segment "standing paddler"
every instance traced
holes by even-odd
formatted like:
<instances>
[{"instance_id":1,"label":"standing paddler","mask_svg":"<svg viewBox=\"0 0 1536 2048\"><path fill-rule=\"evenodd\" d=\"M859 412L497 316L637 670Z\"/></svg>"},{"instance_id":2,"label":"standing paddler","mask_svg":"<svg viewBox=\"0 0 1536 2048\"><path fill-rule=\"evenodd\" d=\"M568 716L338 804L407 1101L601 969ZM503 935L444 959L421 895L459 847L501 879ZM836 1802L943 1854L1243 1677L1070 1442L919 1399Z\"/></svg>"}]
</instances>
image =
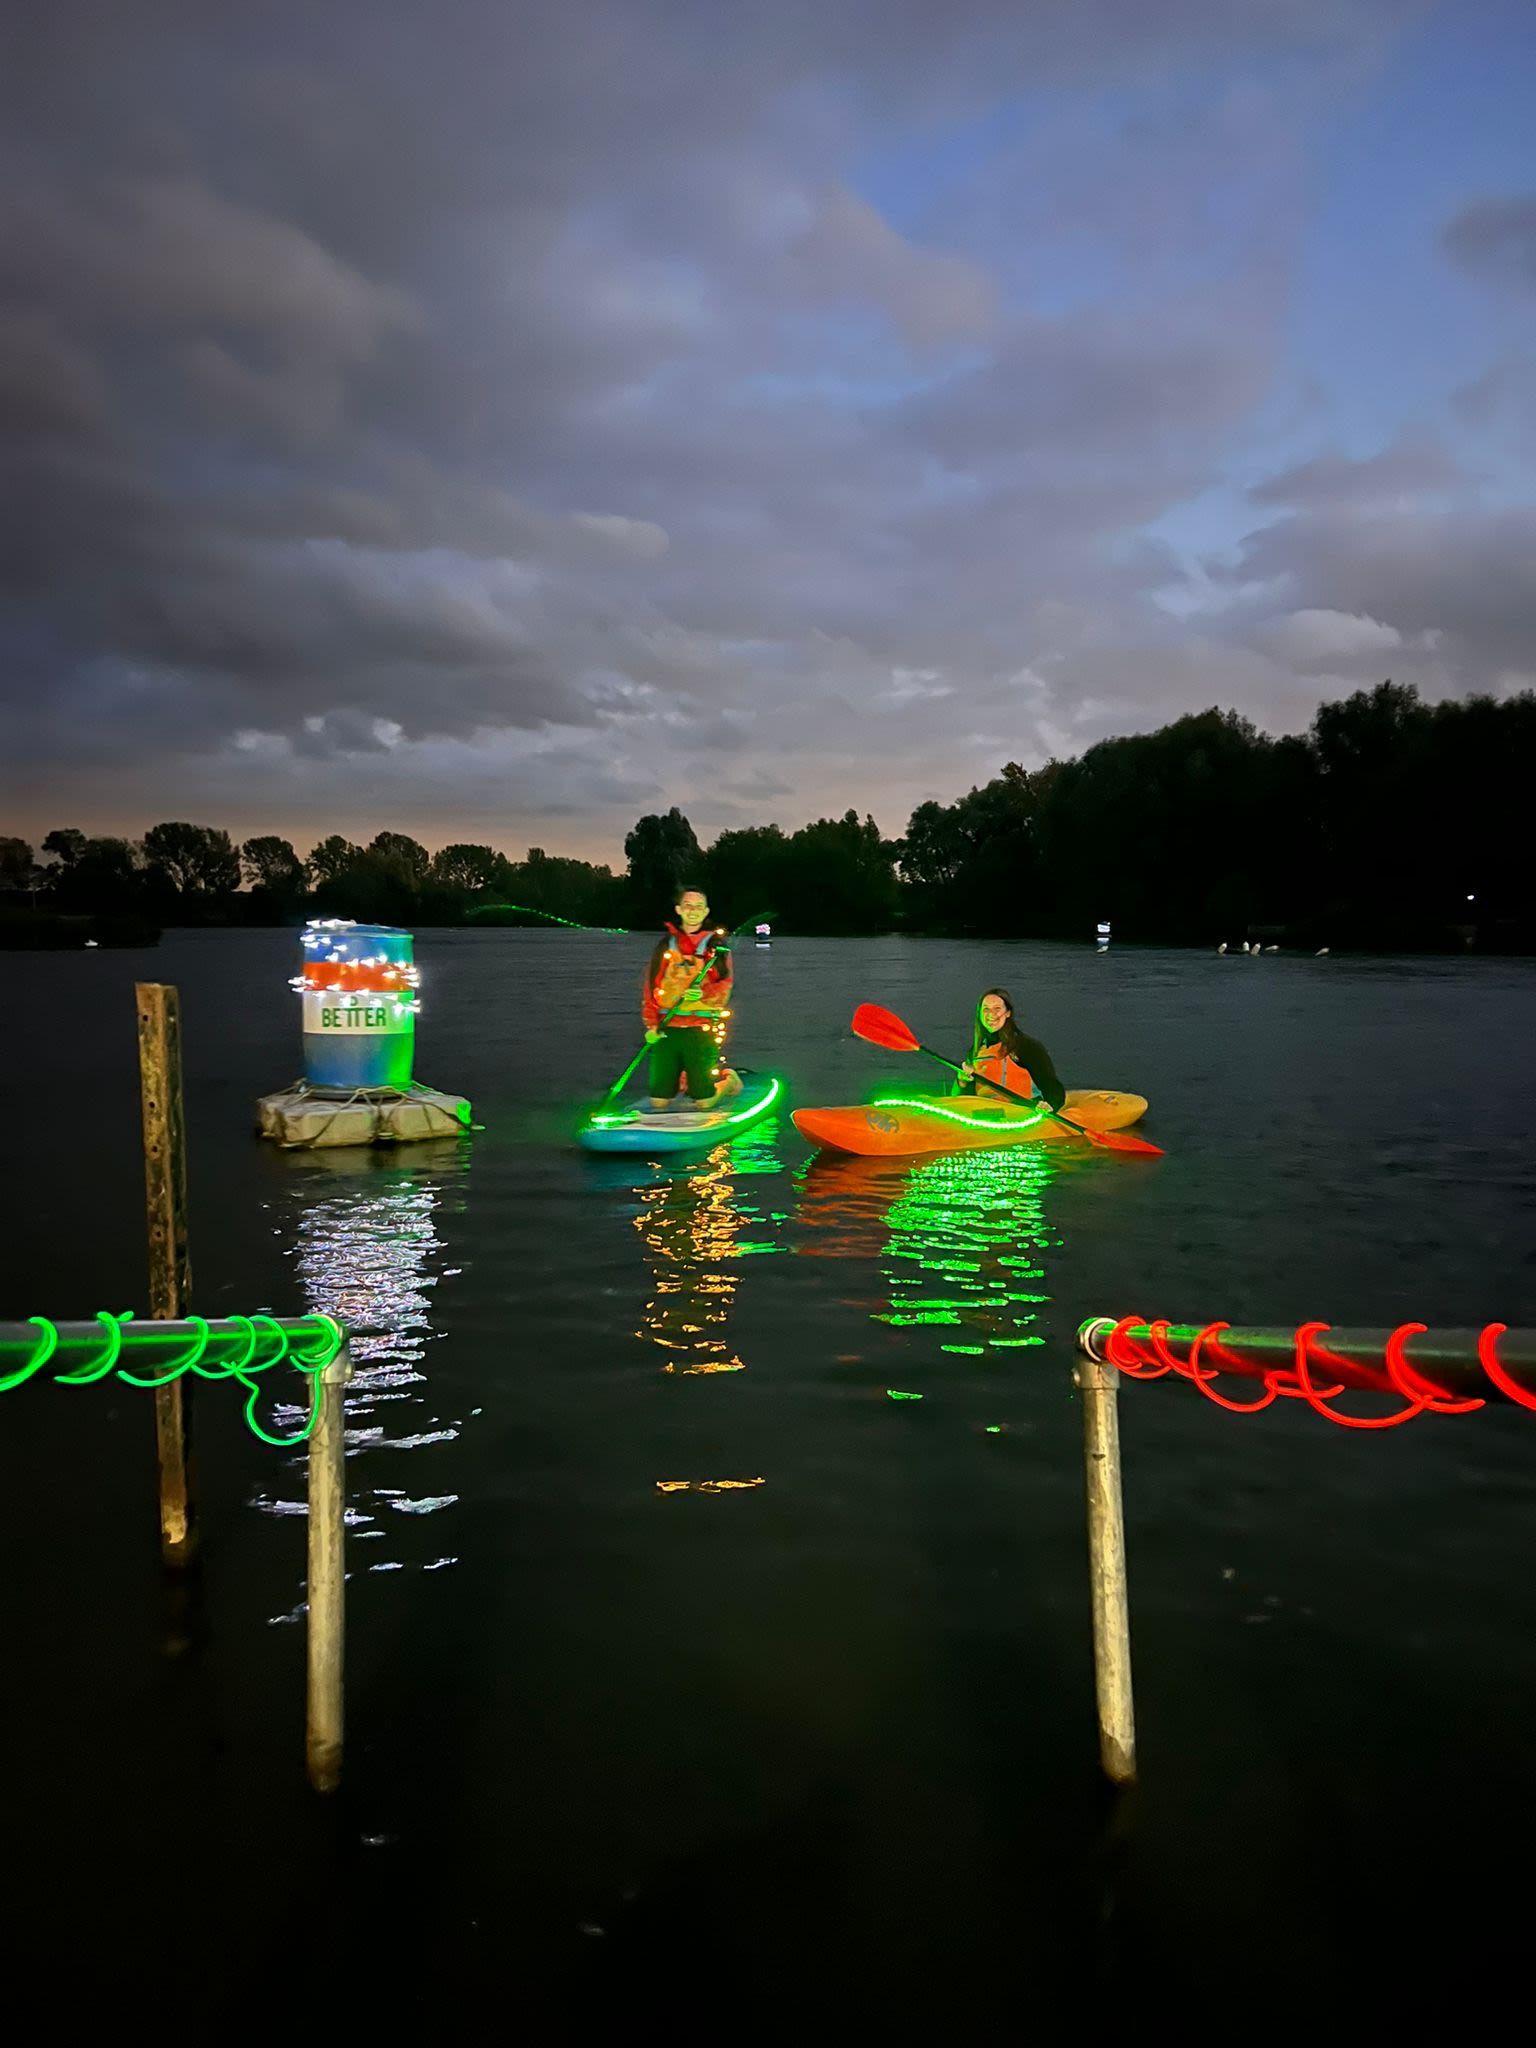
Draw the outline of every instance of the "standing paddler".
<instances>
[{"instance_id":1,"label":"standing paddler","mask_svg":"<svg viewBox=\"0 0 1536 2048\"><path fill-rule=\"evenodd\" d=\"M668 1108L684 1078L692 1108L710 1109L741 1086L736 1076L723 1066L723 1049L733 978L727 933L710 926L708 898L702 889L689 885L678 894L675 918L649 958L641 1008L649 1047L649 1097L652 1110Z\"/></svg>"}]
</instances>

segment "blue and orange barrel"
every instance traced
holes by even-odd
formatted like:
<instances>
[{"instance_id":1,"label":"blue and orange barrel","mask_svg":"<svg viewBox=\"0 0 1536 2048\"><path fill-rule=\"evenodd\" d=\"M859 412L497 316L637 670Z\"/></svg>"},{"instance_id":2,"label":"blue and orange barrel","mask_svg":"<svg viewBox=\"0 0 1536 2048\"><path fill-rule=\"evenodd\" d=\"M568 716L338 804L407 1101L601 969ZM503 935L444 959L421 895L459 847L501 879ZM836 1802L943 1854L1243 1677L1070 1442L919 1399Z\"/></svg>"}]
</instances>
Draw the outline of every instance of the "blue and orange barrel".
<instances>
[{"instance_id":1,"label":"blue and orange barrel","mask_svg":"<svg viewBox=\"0 0 1536 2048\"><path fill-rule=\"evenodd\" d=\"M337 919L310 920L302 934L303 971L292 983L302 996L305 1076L310 1087L350 1091L411 1088L419 978L413 962L413 935L401 929Z\"/></svg>"}]
</instances>

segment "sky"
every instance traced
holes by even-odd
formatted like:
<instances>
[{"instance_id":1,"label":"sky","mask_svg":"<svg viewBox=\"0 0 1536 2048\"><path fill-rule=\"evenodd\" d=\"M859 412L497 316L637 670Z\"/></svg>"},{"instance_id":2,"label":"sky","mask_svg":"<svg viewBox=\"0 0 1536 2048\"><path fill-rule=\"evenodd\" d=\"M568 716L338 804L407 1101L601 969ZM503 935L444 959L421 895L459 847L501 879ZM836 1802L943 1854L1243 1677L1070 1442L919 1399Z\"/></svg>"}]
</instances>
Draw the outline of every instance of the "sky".
<instances>
[{"instance_id":1,"label":"sky","mask_svg":"<svg viewBox=\"0 0 1536 2048\"><path fill-rule=\"evenodd\" d=\"M385 830L616 861L636 816L679 804L700 832L869 810L894 837L917 803L1217 704L1273 732L1304 730L1319 702L1392 677L1435 698L1536 687L1536 6L1529 0L923 0L175 0L54 0L5 12L0 47L0 833L140 832L164 817L313 841Z\"/></svg>"}]
</instances>

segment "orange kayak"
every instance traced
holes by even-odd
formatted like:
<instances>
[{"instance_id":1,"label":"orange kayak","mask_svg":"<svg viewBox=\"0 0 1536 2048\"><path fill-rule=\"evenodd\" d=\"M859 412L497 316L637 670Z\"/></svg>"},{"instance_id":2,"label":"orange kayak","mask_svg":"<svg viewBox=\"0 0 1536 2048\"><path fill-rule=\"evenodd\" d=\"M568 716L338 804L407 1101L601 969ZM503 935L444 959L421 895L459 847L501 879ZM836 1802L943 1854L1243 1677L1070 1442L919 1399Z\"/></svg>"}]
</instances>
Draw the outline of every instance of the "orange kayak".
<instances>
[{"instance_id":1,"label":"orange kayak","mask_svg":"<svg viewBox=\"0 0 1536 2048\"><path fill-rule=\"evenodd\" d=\"M1040 1110L975 1097L892 1095L869 1104L793 1111L793 1122L813 1144L848 1153L888 1156L1025 1143L1083 1143L1088 1142ZM1100 1090L1068 1090L1063 1111L1084 1126L1101 1131L1123 1130L1146 1114L1148 1101L1137 1094Z\"/></svg>"}]
</instances>

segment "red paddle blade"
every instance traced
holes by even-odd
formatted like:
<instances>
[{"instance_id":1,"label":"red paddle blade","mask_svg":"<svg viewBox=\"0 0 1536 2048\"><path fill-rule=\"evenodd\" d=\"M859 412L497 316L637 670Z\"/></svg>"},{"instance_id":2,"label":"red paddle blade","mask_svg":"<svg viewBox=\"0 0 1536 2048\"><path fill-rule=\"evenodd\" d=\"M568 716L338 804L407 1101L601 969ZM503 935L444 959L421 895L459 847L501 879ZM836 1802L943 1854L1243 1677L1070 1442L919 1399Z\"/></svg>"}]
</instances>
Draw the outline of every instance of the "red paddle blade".
<instances>
[{"instance_id":1,"label":"red paddle blade","mask_svg":"<svg viewBox=\"0 0 1536 2048\"><path fill-rule=\"evenodd\" d=\"M1160 1157L1165 1156L1163 1149L1149 1141L1124 1132L1094 1131L1082 1126L1085 1135L1095 1144L1104 1148L1130 1154Z\"/></svg>"},{"instance_id":2,"label":"red paddle blade","mask_svg":"<svg viewBox=\"0 0 1536 2048\"><path fill-rule=\"evenodd\" d=\"M902 1020L890 1011L872 1004L862 1004L855 1010L851 1025L854 1034L872 1043L897 1051L914 1051L920 1049L919 1041Z\"/></svg>"}]
</instances>

